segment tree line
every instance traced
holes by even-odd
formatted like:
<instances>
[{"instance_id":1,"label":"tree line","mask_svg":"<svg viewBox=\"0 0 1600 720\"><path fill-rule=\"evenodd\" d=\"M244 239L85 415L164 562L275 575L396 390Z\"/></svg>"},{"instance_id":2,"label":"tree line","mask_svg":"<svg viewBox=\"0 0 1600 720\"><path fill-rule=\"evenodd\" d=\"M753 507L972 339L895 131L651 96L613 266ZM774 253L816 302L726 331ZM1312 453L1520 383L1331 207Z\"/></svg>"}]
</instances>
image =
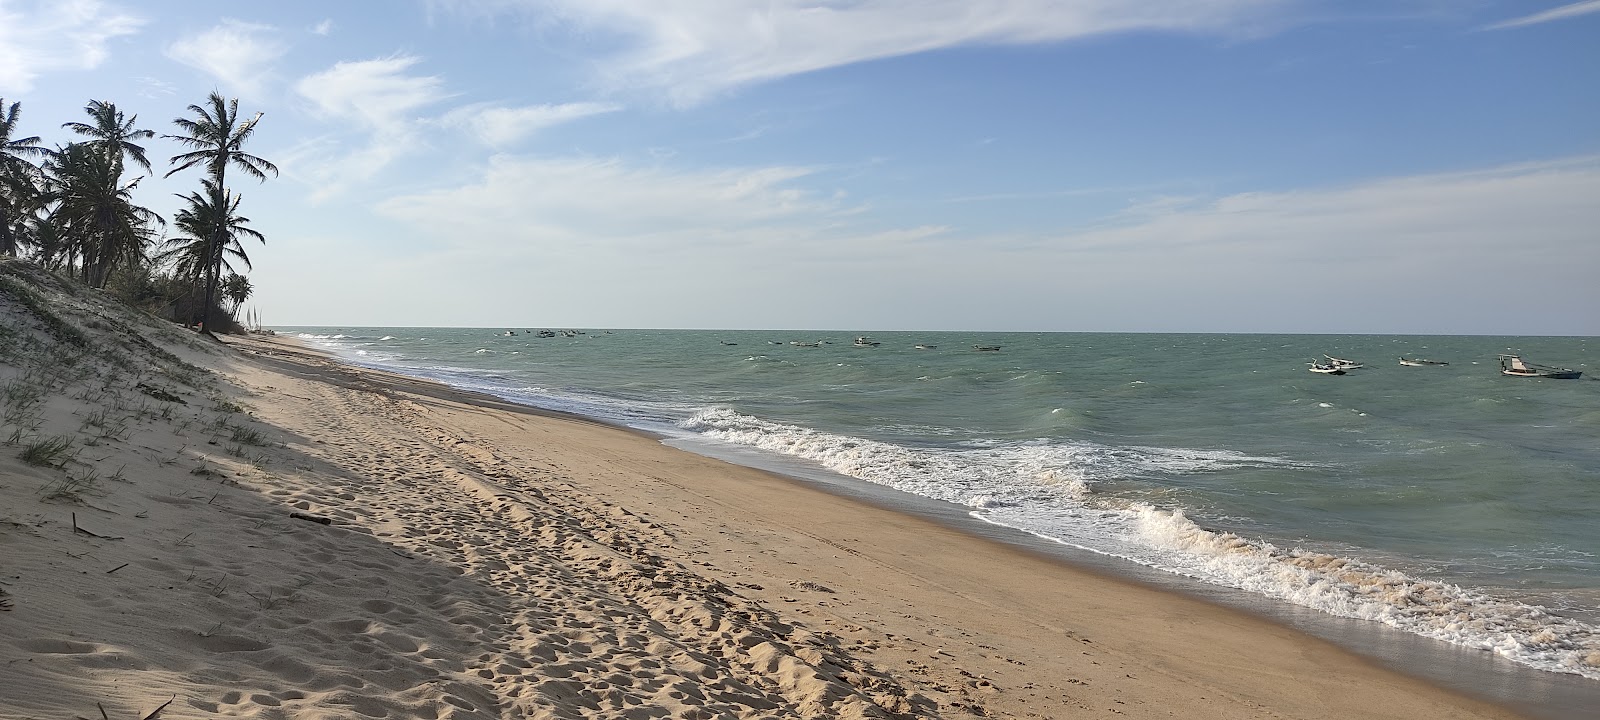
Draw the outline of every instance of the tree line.
<instances>
[{"instance_id":1,"label":"tree line","mask_svg":"<svg viewBox=\"0 0 1600 720\"><path fill-rule=\"evenodd\" d=\"M173 119L177 132L159 136L180 143L187 151L170 157L166 178L193 167L202 171L199 190L177 195L183 202L170 221L136 202L132 191L155 171L141 142L158 136L155 131L138 127L137 115L127 116L112 103L92 99L85 108L89 122L68 122L60 126L84 139L50 149L37 137L20 135L21 102L0 100L0 255L24 257L178 321L211 329L234 324L233 316L253 289L244 272L252 267L242 239L266 240L239 211L242 197L226 183L230 168L259 181L278 174L276 165L243 149L263 116L241 117L237 101L212 92L204 103L187 106L188 115Z\"/></svg>"}]
</instances>

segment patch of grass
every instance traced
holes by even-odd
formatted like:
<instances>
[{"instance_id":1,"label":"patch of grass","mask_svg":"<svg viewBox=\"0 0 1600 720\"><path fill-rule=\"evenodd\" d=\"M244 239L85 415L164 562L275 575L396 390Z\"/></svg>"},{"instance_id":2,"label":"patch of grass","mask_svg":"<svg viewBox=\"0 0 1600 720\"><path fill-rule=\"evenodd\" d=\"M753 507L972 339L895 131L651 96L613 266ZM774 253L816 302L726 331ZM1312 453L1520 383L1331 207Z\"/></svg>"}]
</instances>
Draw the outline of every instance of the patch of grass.
<instances>
[{"instance_id":1,"label":"patch of grass","mask_svg":"<svg viewBox=\"0 0 1600 720\"><path fill-rule=\"evenodd\" d=\"M60 342L84 349L92 348L92 344L86 336L75 327L47 309L33 290L10 276L0 276L0 293L10 296L25 308L45 329L52 338Z\"/></svg>"},{"instance_id":2,"label":"patch of grass","mask_svg":"<svg viewBox=\"0 0 1600 720\"><path fill-rule=\"evenodd\" d=\"M0 385L0 424L15 425L23 424L27 419L35 417L37 408L42 404L45 393L44 388L23 379L17 378Z\"/></svg>"},{"instance_id":3,"label":"patch of grass","mask_svg":"<svg viewBox=\"0 0 1600 720\"><path fill-rule=\"evenodd\" d=\"M37 440L24 446L23 450L18 457L30 465L44 467L61 468L72 456L72 440L65 436L54 436L54 437Z\"/></svg>"},{"instance_id":4,"label":"patch of grass","mask_svg":"<svg viewBox=\"0 0 1600 720\"><path fill-rule=\"evenodd\" d=\"M95 428L105 428L110 422L110 409L102 408L91 412L85 418L80 429Z\"/></svg>"},{"instance_id":5,"label":"patch of grass","mask_svg":"<svg viewBox=\"0 0 1600 720\"><path fill-rule=\"evenodd\" d=\"M254 429L241 426L234 426L231 431L231 438L234 442L246 444L254 446L261 446L267 444L264 436L258 431Z\"/></svg>"},{"instance_id":6,"label":"patch of grass","mask_svg":"<svg viewBox=\"0 0 1600 720\"><path fill-rule=\"evenodd\" d=\"M216 401L213 409L219 412L227 414L234 414L241 413L245 410L242 405L219 397Z\"/></svg>"},{"instance_id":7,"label":"patch of grass","mask_svg":"<svg viewBox=\"0 0 1600 720\"><path fill-rule=\"evenodd\" d=\"M165 389L144 383L137 383L136 388L142 393L159 401L186 405L187 403L183 398Z\"/></svg>"},{"instance_id":8,"label":"patch of grass","mask_svg":"<svg viewBox=\"0 0 1600 720\"><path fill-rule=\"evenodd\" d=\"M79 476L70 475L47 484L42 490L44 501L63 501L80 504L83 502L83 495L98 490L98 479L96 471L90 470Z\"/></svg>"}]
</instances>

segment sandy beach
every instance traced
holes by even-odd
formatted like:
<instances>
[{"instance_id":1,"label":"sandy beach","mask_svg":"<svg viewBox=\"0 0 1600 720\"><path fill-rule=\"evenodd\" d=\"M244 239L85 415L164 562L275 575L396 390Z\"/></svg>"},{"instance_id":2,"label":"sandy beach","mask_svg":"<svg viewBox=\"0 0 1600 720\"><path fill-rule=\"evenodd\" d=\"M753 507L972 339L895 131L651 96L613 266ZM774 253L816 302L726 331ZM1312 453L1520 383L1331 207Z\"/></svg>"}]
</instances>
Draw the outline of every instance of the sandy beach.
<instances>
[{"instance_id":1,"label":"sandy beach","mask_svg":"<svg viewBox=\"0 0 1600 720\"><path fill-rule=\"evenodd\" d=\"M912 516L829 494L799 482L673 449L643 434L537 411L415 380L345 366L282 337L230 337L221 345L81 296L50 301L50 322L11 296L0 294L6 336L0 358L5 420L0 472L0 717L505 718L1058 718L1120 715L1145 718L1513 718L1517 713L1389 671L1328 643L1253 616L1063 564Z\"/></svg>"}]
</instances>

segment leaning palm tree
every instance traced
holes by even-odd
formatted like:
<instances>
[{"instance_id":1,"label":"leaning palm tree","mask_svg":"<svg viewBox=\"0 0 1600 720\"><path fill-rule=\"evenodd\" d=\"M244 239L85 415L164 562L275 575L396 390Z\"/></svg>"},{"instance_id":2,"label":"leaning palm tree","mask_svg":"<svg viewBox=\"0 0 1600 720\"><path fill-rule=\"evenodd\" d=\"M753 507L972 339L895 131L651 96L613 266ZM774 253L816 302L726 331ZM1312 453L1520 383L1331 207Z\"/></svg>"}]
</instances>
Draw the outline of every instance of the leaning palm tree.
<instances>
[{"instance_id":1,"label":"leaning palm tree","mask_svg":"<svg viewBox=\"0 0 1600 720\"><path fill-rule=\"evenodd\" d=\"M152 171L151 165L146 157L144 147L134 141L155 137L154 131L135 128L137 115L125 119L122 112L112 103L95 100L91 100L85 108L86 113L94 120L93 124L78 122L63 123L62 127L94 139L84 142L115 158L120 170L124 157L131 159L147 171Z\"/></svg>"},{"instance_id":2,"label":"leaning palm tree","mask_svg":"<svg viewBox=\"0 0 1600 720\"><path fill-rule=\"evenodd\" d=\"M20 113L20 102L12 102L8 108L0 97L0 255L16 255L20 249L24 223L38 205L41 175L38 167L29 158L47 158L51 152L40 144L40 137L14 137Z\"/></svg>"},{"instance_id":3,"label":"leaning palm tree","mask_svg":"<svg viewBox=\"0 0 1600 720\"><path fill-rule=\"evenodd\" d=\"M170 161L175 167L166 176L199 165L204 167L212 183L213 202L218 208L227 206L225 175L230 166L262 181L270 171L275 177L279 171L271 162L243 151L243 145L253 134L262 114L258 113L248 120L240 121L237 99L225 100L217 91L208 95L207 106L191 105L188 109L196 117L175 119L174 123L182 130L182 134L163 136L189 146L193 151L172 157ZM217 228L209 238L206 256L206 292L201 321L204 328L212 327L209 317L221 269L223 237Z\"/></svg>"},{"instance_id":4,"label":"leaning palm tree","mask_svg":"<svg viewBox=\"0 0 1600 720\"><path fill-rule=\"evenodd\" d=\"M49 179L47 197L51 209L46 219L66 241L56 251L64 256L64 263L70 272L76 261L80 262L81 278L92 287L103 287L116 267L139 263L165 221L153 211L133 203L132 194L142 177L125 184L120 181L121 161L87 144L73 144L55 153L45 167Z\"/></svg>"},{"instance_id":5,"label":"leaning palm tree","mask_svg":"<svg viewBox=\"0 0 1600 720\"><path fill-rule=\"evenodd\" d=\"M192 287L199 287L210 267L207 261L215 238L220 238L222 267L232 274L236 272L228 257L238 258L246 270L252 268L250 260L240 241L240 237L252 237L264 243L264 236L247 225L251 220L236 213L241 199L238 194L226 191L218 193L213 181L203 180L203 191L180 196L188 205L173 215L173 224L179 233L164 244L154 259L160 263L171 263L175 276L189 280ZM221 205L217 201L219 194L223 197Z\"/></svg>"},{"instance_id":6,"label":"leaning palm tree","mask_svg":"<svg viewBox=\"0 0 1600 720\"><path fill-rule=\"evenodd\" d=\"M253 292L253 285L247 277L237 274L229 274L220 286L223 295L230 303L230 313L236 316L242 304Z\"/></svg>"}]
</instances>

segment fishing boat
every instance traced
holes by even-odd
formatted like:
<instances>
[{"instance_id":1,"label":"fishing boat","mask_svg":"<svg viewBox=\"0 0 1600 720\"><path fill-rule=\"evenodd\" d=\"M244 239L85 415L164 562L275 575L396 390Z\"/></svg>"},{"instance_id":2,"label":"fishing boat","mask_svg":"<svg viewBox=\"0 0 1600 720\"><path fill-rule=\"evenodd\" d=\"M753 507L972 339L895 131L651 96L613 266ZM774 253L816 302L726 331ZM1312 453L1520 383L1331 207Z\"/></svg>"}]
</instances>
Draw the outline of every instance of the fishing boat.
<instances>
[{"instance_id":1,"label":"fishing boat","mask_svg":"<svg viewBox=\"0 0 1600 720\"><path fill-rule=\"evenodd\" d=\"M1308 368L1310 372L1333 375L1342 375L1346 374L1346 368L1333 363L1323 363L1315 361L1311 361Z\"/></svg>"},{"instance_id":2,"label":"fishing boat","mask_svg":"<svg viewBox=\"0 0 1600 720\"><path fill-rule=\"evenodd\" d=\"M1344 370L1351 370L1365 367L1361 362L1334 357L1326 354L1323 356L1328 360L1328 364Z\"/></svg>"},{"instance_id":3,"label":"fishing boat","mask_svg":"<svg viewBox=\"0 0 1600 720\"><path fill-rule=\"evenodd\" d=\"M1439 361L1421 358L1413 358L1399 357L1399 364L1403 366L1417 367L1432 366L1446 366L1450 364L1445 361Z\"/></svg>"},{"instance_id":4,"label":"fishing boat","mask_svg":"<svg viewBox=\"0 0 1600 720\"><path fill-rule=\"evenodd\" d=\"M856 347L874 347L880 345L880 343L872 340L866 336L860 336L855 339L853 345Z\"/></svg>"},{"instance_id":5,"label":"fishing boat","mask_svg":"<svg viewBox=\"0 0 1600 720\"><path fill-rule=\"evenodd\" d=\"M973 347L975 351L990 352L997 352L1001 350L1001 346L993 345L974 345Z\"/></svg>"},{"instance_id":6,"label":"fishing boat","mask_svg":"<svg viewBox=\"0 0 1600 720\"><path fill-rule=\"evenodd\" d=\"M926 344L918 344L914 345L915 349L923 350L927 350L936 349L938 345Z\"/></svg>"},{"instance_id":7,"label":"fishing boat","mask_svg":"<svg viewBox=\"0 0 1600 720\"><path fill-rule=\"evenodd\" d=\"M1543 365L1526 361L1518 355L1499 355L1502 375L1521 377L1540 377L1554 379L1579 379L1582 371Z\"/></svg>"}]
</instances>

